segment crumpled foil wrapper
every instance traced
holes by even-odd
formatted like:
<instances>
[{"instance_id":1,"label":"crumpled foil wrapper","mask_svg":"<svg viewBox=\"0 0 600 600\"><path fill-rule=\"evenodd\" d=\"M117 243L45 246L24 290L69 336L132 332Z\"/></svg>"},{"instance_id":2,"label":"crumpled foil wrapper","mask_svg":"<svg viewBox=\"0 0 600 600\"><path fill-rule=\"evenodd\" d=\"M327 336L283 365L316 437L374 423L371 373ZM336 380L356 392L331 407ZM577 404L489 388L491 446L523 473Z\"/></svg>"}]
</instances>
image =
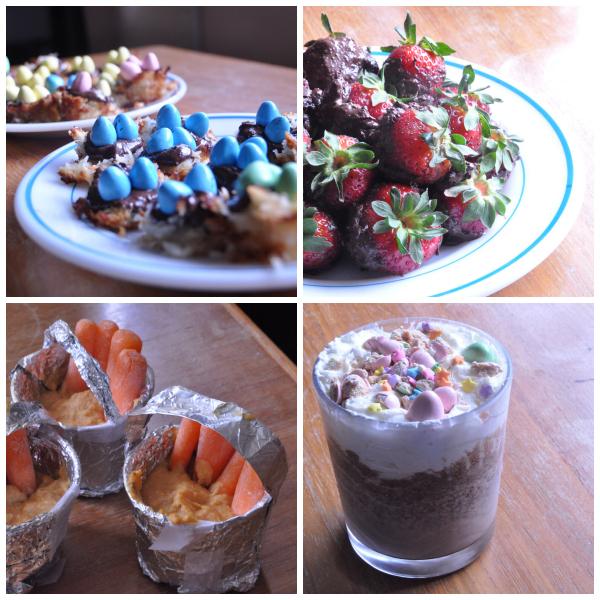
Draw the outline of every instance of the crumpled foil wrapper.
<instances>
[{"instance_id":1,"label":"crumpled foil wrapper","mask_svg":"<svg viewBox=\"0 0 600 600\"><path fill-rule=\"evenodd\" d=\"M150 420L145 436L127 455L124 468L125 488L133 505L138 559L143 572L154 581L177 586L180 593L218 593L230 591L249 591L255 584L260 571L259 553L262 535L268 516L287 472L287 462L284 448L279 439L264 425L237 405L206 397L183 387L176 386L164 390L154 397L144 407L136 407L132 413L161 415ZM261 502L248 514L220 522L201 521L195 524L173 525L164 514L155 512L143 503L131 485L130 476L134 471L142 471L142 480L163 460L170 454L174 443L175 427L184 416L209 427L221 434L249 461L261 479L267 491Z\"/></svg>"},{"instance_id":2,"label":"crumpled foil wrapper","mask_svg":"<svg viewBox=\"0 0 600 600\"><path fill-rule=\"evenodd\" d=\"M74 501L78 495L81 478L81 470L79 460L73 447L56 432L54 428L44 423L38 407L31 403L13 404L7 426L7 435L17 429L25 427L28 434L32 456L36 470L51 475L56 474L60 466L64 466L71 485L56 505L49 511L21 524L6 526L6 565L7 593L21 593L31 591L40 578L47 578L59 579L63 566L58 550L66 533L69 515Z\"/></svg>"},{"instance_id":3,"label":"crumpled foil wrapper","mask_svg":"<svg viewBox=\"0 0 600 600\"><path fill-rule=\"evenodd\" d=\"M99 425L76 427L66 426L56 421L42 408L44 421L56 427L61 435L71 442L79 457L82 469L81 496L98 497L117 492L123 487L122 470L125 454L130 440L138 438L148 418L142 415L131 419L128 414L121 416L111 396L108 377L102 370L97 362L82 346L73 332L64 321L58 320L49 326L44 334L43 349L56 343L60 344L74 360L81 376L104 409L108 421ZM21 359L11 373L11 402L27 401L22 389L19 389L17 375L19 371L27 367L38 353L36 352ZM142 405L151 397L154 390L154 372L148 365L145 388L139 399L138 406Z\"/></svg>"}]
</instances>

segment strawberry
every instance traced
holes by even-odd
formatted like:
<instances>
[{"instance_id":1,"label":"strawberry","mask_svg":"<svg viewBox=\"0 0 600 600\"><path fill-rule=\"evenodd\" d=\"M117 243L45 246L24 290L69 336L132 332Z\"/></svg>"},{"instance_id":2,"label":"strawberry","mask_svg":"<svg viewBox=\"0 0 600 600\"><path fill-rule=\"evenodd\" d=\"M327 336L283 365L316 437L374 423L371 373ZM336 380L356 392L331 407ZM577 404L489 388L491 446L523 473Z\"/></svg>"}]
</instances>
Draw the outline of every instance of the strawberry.
<instances>
[{"instance_id":1,"label":"strawberry","mask_svg":"<svg viewBox=\"0 0 600 600\"><path fill-rule=\"evenodd\" d=\"M466 145L479 154L482 141L482 127L476 109L473 116L473 111L470 109L465 110L462 106L453 105L449 105L445 106L450 118L449 124L451 133L460 135L464 138Z\"/></svg>"},{"instance_id":2,"label":"strawberry","mask_svg":"<svg viewBox=\"0 0 600 600\"><path fill-rule=\"evenodd\" d=\"M446 224L448 231L447 242L456 243L477 238L484 234L487 230L493 226L497 214L504 216L506 209L506 203L510 202L510 198L500 192L502 184L497 177L487 178L483 172L478 172L470 178L458 185L445 190L443 204L449 218Z\"/></svg>"},{"instance_id":3,"label":"strawberry","mask_svg":"<svg viewBox=\"0 0 600 600\"><path fill-rule=\"evenodd\" d=\"M503 101L499 98L495 98L489 94L481 93L490 87L488 86L474 90L470 87L475 79L475 73L472 65L466 65L463 69L461 80L458 85L448 81L444 83L443 88L437 91L442 95L442 103L462 97L469 106L474 106L488 115L491 115L491 104Z\"/></svg>"},{"instance_id":4,"label":"strawberry","mask_svg":"<svg viewBox=\"0 0 600 600\"><path fill-rule=\"evenodd\" d=\"M451 54L455 51L443 42L436 42L424 36L417 44L416 27L408 12L404 24L404 32L398 27L394 28L400 37L400 46L383 48L382 50L391 52L383 65L388 81L389 89L396 95L416 98L431 97L435 89L443 85L446 72L445 62L443 57Z\"/></svg>"},{"instance_id":5,"label":"strawberry","mask_svg":"<svg viewBox=\"0 0 600 600\"><path fill-rule=\"evenodd\" d=\"M520 159L520 149L518 143L523 141L523 140L506 132L497 126L490 124L490 129L489 136L483 140L483 156L481 162L481 170L485 173L494 172L503 182L513 169L515 164Z\"/></svg>"},{"instance_id":6,"label":"strawberry","mask_svg":"<svg viewBox=\"0 0 600 600\"><path fill-rule=\"evenodd\" d=\"M374 188L370 194L369 199L358 206L349 227L348 234L348 247L355 261L363 268L403 275L417 268L437 252L447 229L440 227L447 217L441 213L435 211L436 201L429 198L427 190L420 195L416 189L400 184L384 184Z\"/></svg>"},{"instance_id":7,"label":"strawberry","mask_svg":"<svg viewBox=\"0 0 600 600\"><path fill-rule=\"evenodd\" d=\"M318 171L311 183L311 191L320 193L320 202L325 206L334 210L347 207L360 201L370 187L375 176L373 169L377 166L374 153L367 144L361 143L355 138L347 136L337 136L326 131L323 138L314 142L314 150L306 155L306 162Z\"/></svg>"},{"instance_id":8,"label":"strawberry","mask_svg":"<svg viewBox=\"0 0 600 600\"><path fill-rule=\"evenodd\" d=\"M305 151L309 149L311 145L311 139L309 134L306 128L303 127L303 142Z\"/></svg>"},{"instance_id":9,"label":"strawberry","mask_svg":"<svg viewBox=\"0 0 600 600\"><path fill-rule=\"evenodd\" d=\"M333 220L326 214L313 207L304 208L303 221L303 260L304 270L308 272L316 272L326 269L338 258L341 248L341 237L338 229Z\"/></svg>"},{"instance_id":10,"label":"strawberry","mask_svg":"<svg viewBox=\"0 0 600 600\"><path fill-rule=\"evenodd\" d=\"M416 111L411 108L402 111L391 111L389 117L382 122L381 145L378 150L383 169L387 175L397 177L402 174L408 179L418 183L429 184L436 182L447 174L451 168L463 174L466 169L465 156L473 156L478 154L466 145L464 136L450 133L450 116L444 108L434 107L425 111Z\"/></svg>"},{"instance_id":11,"label":"strawberry","mask_svg":"<svg viewBox=\"0 0 600 600\"><path fill-rule=\"evenodd\" d=\"M375 74L369 73L364 73L359 82L354 83L350 89L349 102L357 106L362 106L366 107L369 113L374 119L379 120L393 104L393 100L399 100L385 90L385 82L382 71L381 78Z\"/></svg>"}]
</instances>

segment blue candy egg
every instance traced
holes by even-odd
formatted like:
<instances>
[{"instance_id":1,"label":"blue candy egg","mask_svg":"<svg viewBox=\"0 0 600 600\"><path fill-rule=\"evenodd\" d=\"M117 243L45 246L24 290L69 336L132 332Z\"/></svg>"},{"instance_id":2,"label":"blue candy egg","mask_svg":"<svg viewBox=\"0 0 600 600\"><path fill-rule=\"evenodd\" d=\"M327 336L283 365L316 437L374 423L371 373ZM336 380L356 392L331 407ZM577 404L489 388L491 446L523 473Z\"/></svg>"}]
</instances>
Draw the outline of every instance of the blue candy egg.
<instances>
[{"instance_id":1,"label":"blue candy egg","mask_svg":"<svg viewBox=\"0 0 600 600\"><path fill-rule=\"evenodd\" d=\"M177 203L181 197L191 196L193 193L192 189L185 183L173 180L166 180L160 187L158 193L158 208L164 213L168 215L175 214Z\"/></svg>"},{"instance_id":2,"label":"blue candy egg","mask_svg":"<svg viewBox=\"0 0 600 600\"><path fill-rule=\"evenodd\" d=\"M268 145L266 141L263 137L259 136L254 136L245 140L241 143L240 148L242 148L246 145L251 144L257 145L266 155L268 150Z\"/></svg>"},{"instance_id":3,"label":"blue candy egg","mask_svg":"<svg viewBox=\"0 0 600 600\"><path fill-rule=\"evenodd\" d=\"M256 144L247 144L241 147L237 162L237 166L242 169L243 169L251 163L255 161L261 161L268 162L267 157L263 150Z\"/></svg>"},{"instance_id":4,"label":"blue candy egg","mask_svg":"<svg viewBox=\"0 0 600 600\"><path fill-rule=\"evenodd\" d=\"M136 161L129 174L130 181L134 189L142 190L155 189L158 185L158 174L156 165L147 157L139 157Z\"/></svg>"},{"instance_id":5,"label":"blue candy egg","mask_svg":"<svg viewBox=\"0 0 600 600\"><path fill-rule=\"evenodd\" d=\"M176 127L172 129L174 145L182 144L188 146L193 150L196 150L197 146L196 142L192 136L185 128L181 127Z\"/></svg>"},{"instance_id":6,"label":"blue candy egg","mask_svg":"<svg viewBox=\"0 0 600 600\"><path fill-rule=\"evenodd\" d=\"M209 126L209 118L205 113L201 112L196 112L186 118L185 123L185 128L192 132L199 137L203 137L208 132Z\"/></svg>"},{"instance_id":7,"label":"blue candy egg","mask_svg":"<svg viewBox=\"0 0 600 600\"><path fill-rule=\"evenodd\" d=\"M181 115L178 109L173 104L165 104L159 111L157 117L157 123L156 125L157 129L164 128L173 129L182 125Z\"/></svg>"},{"instance_id":8,"label":"blue candy egg","mask_svg":"<svg viewBox=\"0 0 600 600\"><path fill-rule=\"evenodd\" d=\"M416 380L420 373L420 371L418 367L412 367L407 369L407 375L412 378Z\"/></svg>"},{"instance_id":9,"label":"blue candy egg","mask_svg":"<svg viewBox=\"0 0 600 600\"><path fill-rule=\"evenodd\" d=\"M117 134L118 139L133 140L139 137L138 125L127 115L120 113L114 120L113 124Z\"/></svg>"},{"instance_id":10,"label":"blue candy egg","mask_svg":"<svg viewBox=\"0 0 600 600\"><path fill-rule=\"evenodd\" d=\"M45 81L45 87L52 93L56 92L57 89L65 85L64 80L58 75L54 74L50 74Z\"/></svg>"},{"instance_id":11,"label":"blue candy egg","mask_svg":"<svg viewBox=\"0 0 600 600\"><path fill-rule=\"evenodd\" d=\"M167 150L174 146L173 134L170 129L163 127L154 132L148 141L146 149L149 154L153 154Z\"/></svg>"},{"instance_id":12,"label":"blue candy egg","mask_svg":"<svg viewBox=\"0 0 600 600\"><path fill-rule=\"evenodd\" d=\"M73 83L75 79L77 74L75 73L74 73L68 76L67 83L66 87L68 88L71 88Z\"/></svg>"},{"instance_id":13,"label":"blue candy egg","mask_svg":"<svg viewBox=\"0 0 600 600\"><path fill-rule=\"evenodd\" d=\"M97 118L93 125L90 135L90 139L93 145L97 147L116 143L117 138L117 134L114 126L110 120L106 117L102 116Z\"/></svg>"},{"instance_id":14,"label":"blue candy egg","mask_svg":"<svg viewBox=\"0 0 600 600\"><path fill-rule=\"evenodd\" d=\"M217 194L217 181L211 169L205 164L196 164L184 179L184 182L196 192L204 192L212 194Z\"/></svg>"},{"instance_id":15,"label":"blue candy egg","mask_svg":"<svg viewBox=\"0 0 600 600\"><path fill-rule=\"evenodd\" d=\"M101 173L98 182L98 190L101 198L105 201L112 201L124 198L131 193L131 183L126 173L118 167L114 166L110 166Z\"/></svg>"},{"instance_id":16,"label":"blue candy egg","mask_svg":"<svg viewBox=\"0 0 600 600\"><path fill-rule=\"evenodd\" d=\"M256 122L258 125L265 126L274 119L281 115L276 105L271 101L264 101L260 106L257 112L256 117Z\"/></svg>"},{"instance_id":17,"label":"blue candy egg","mask_svg":"<svg viewBox=\"0 0 600 600\"><path fill-rule=\"evenodd\" d=\"M281 143L285 138L285 134L290 131L290 123L288 119L282 116L279 116L274 119L268 123L265 129L265 133L269 140L275 143Z\"/></svg>"},{"instance_id":18,"label":"blue candy egg","mask_svg":"<svg viewBox=\"0 0 600 600\"><path fill-rule=\"evenodd\" d=\"M210 158L211 164L215 166L236 166L238 157L240 151L240 147L238 142L233 136L225 136L216 143L212 150Z\"/></svg>"}]
</instances>

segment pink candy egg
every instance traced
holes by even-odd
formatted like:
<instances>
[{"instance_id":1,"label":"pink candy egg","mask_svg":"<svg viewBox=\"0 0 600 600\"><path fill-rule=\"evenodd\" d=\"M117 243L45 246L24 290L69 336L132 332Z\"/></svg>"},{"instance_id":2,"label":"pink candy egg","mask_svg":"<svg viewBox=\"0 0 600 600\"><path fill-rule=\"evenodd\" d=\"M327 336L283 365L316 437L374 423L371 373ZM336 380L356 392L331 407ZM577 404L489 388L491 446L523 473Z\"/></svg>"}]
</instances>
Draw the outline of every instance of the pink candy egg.
<instances>
[{"instance_id":1,"label":"pink candy egg","mask_svg":"<svg viewBox=\"0 0 600 600\"><path fill-rule=\"evenodd\" d=\"M428 353L422 350L416 350L410 357L411 362L414 364L419 364L424 366L430 368L436 363L435 359Z\"/></svg>"},{"instance_id":2,"label":"pink candy egg","mask_svg":"<svg viewBox=\"0 0 600 600\"><path fill-rule=\"evenodd\" d=\"M92 87L92 78L89 72L83 71L79 71L76 76L70 89L75 92L82 93L88 92Z\"/></svg>"},{"instance_id":3,"label":"pink candy egg","mask_svg":"<svg viewBox=\"0 0 600 600\"><path fill-rule=\"evenodd\" d=\"M145 71L156 71L160 69L160 64L157 57L155 53L151 52L146 54L141 63L141 68Z\"/></svg>"},{"instance_id":4,"label":"pink candy egg","mask_svg":"<svg viewBox=\"0 0 600 600\"><path fill-rule=\"evenodd\" d=\"M132 62L141 66L142 65L142 61L135 55L131 54L130 55L127 59L127 61Z\"/></svg>"},{"instance_id":5,"label":"pink candy egg","mask_svg":"<svg viewBox=\"0 0 600 600\"><path fill-rule=\"evenodd\" d=\"M127 81L132 80L139 75L142 71L141 67L136 63L128 60L121 64L121 69L120 73L121 77Z\"/></svg>"},{"instance_id":6,"label":"pink candy egg","mask_svg":"<svg viewBox=\"0 0 600 600\"><path fill-rule=\"evenodd\" d=\"M444 415L444 406L439 396L435 393L431 391L425 391L415 398L408 410L405 418L409 421L417 421L436 420L441 419Z\"/></svg>"},{"instance_id":7,"label":"pink candy egg","mask_svg":"<svg viewBox=\"0 0 600 600\"><path fill-rule=\"evenodd\" d=\"M384 400L383 401L383 405L388 409L400 408L400 400L394 395L396 394L387 394Z\"/></svg>"},{"instance_id":8,"label":"pink candy egg","mask_svg":"<svg viewBox=\"0 0 600 600\"><path fill-rule=\"evenodd\" d=\"M448 413L456 405L458 397L456 391L452 387L446 386L442 386L444 387L439 387L434 390L435 394L440 398L443 404L445 413Z\"/></svg>"}]
</instances>

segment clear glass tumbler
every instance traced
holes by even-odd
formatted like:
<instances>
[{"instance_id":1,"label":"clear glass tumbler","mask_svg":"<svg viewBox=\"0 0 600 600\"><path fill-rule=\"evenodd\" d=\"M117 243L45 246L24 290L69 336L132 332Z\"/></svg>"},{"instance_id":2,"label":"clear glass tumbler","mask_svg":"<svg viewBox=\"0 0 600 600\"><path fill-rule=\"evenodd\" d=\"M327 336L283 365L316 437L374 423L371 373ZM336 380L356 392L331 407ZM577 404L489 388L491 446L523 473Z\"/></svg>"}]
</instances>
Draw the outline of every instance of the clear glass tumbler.
<instances>
[{"instance_id":1,"label":"clear glass tumbler","mask_svg":"<svg viewBox=\"0 0 600 600\"><path fill-rule=\"evenodd\" d=\"M404 326L413 326L422 321L467 329L494 348L504 368L504 379L495 393L475 409L440 421L404 422L383 421L350 412L332 400L317 378L318 358L313 371L313 383L317 393L350 541L357 554L372 567L391 575L414 578L432 577L450 573L467 565L481 553L493 533L499 491L506 423L512 379L512 368L509 355L500 343L485 333L466 324L435 318L389 319L369 324L356 330L378 326L388 331Z\"/></svg>"}]
</instances>

